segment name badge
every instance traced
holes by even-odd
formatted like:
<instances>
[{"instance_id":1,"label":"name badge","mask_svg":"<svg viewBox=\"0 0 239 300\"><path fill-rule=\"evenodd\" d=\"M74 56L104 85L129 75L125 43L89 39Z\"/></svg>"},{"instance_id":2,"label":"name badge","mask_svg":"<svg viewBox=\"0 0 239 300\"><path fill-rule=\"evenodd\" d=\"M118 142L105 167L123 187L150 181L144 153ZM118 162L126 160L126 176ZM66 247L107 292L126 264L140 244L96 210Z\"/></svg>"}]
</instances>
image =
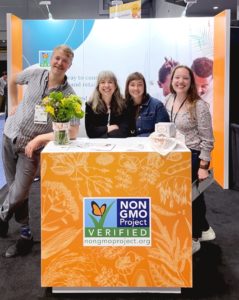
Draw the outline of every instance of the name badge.
<instances>
[{"instance_id":1,"label":"name badge","mask_svg":"<svg viewBox=\"0 0 239 300\"><path fill-rule=\"evenodd\" d=\"M34 123L37 124L47 124L47 112L44 111L44 107L40 106L41 105L37 105L35 106Z\"/></svg>"}]
</instances>

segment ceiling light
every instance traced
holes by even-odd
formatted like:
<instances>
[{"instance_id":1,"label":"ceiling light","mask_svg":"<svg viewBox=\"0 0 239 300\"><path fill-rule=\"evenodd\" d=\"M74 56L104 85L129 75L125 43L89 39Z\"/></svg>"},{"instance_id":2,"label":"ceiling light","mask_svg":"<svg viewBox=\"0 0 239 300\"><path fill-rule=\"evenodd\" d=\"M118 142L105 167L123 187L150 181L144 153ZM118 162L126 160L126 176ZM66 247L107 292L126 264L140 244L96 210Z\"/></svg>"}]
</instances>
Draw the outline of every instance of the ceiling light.
<instances>
[{"instance_id":1,"label":"ceiling light","mask_svg":"<svg viewBox=\"0 0 239 300\"><path fill-rule=\"evenodd\" d=\"M52 14L49 9L49 5L51 5L51 1L41 1L40 0L39 5L45 5L47 9L48 13L48 17L51 21L53 18Z\"/></svg>"},{"instance_id":2,"label":"ceiling light","mask_svg":"<svg viewBox=\"0 0 239 300\"><path fill-rule=\"evenodd\" d=\"M53 17L50 11L48 13L48 17L51 21L53 18Z\"/></svg>"},{"instance_id":3,"label":"ceiling light","mask_svg":"<svg viewBox=\"0 0 239 300\"><path fill-rule=\"evenodd\" d=\"M192 5L197 3L197 0L184 0L184 1L186 4L185 8L182 13L181 16L181 17L185 17L186 15L187 9L192 6Z\"/></svg>"},{"instance_id":4,"label":"ceiling light","mask_svg":"<svg viewBox=\"0 0 239 300\"><path fill-rule=\"evenodd\" d=\"M220 8L218 6L214 6L213 9L216 10Z\"/></svg>"},{"instance_id":5,"label":"ceiling light","mask_svg":"<svg viewBox=\"0 0 239 300\"><path fill-rule=\"evenodd\" d=\"M111 1L111 3L112 6L122 5L123 3L123 1L119 0L115 0Z\"/></svg>"},{"instance_id":6,"label":"ceiling light","mask_svg":"<svg viewBox=\"0 0 239 300\"><path fill-rule=\"evenodd\" d=\"M183 1L187 4L191 4L189 3L193 4L197 3L197 0L185 0Z\"/></svg>"}]
</instances>

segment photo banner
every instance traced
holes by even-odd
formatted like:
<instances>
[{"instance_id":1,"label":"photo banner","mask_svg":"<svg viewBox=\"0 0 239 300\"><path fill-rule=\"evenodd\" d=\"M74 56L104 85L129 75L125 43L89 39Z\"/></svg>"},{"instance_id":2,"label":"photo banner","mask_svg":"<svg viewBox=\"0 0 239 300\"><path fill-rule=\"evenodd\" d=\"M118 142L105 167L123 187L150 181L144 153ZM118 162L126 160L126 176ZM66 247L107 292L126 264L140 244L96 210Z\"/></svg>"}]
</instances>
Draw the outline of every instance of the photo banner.
<instances>
[{"instance_id":1,"label":"photo banner","mask_svg":"<svg viewBox=\"0 0 239 300\"><path fill-rule=\"evenodd\" d=\"M126 79L129 74L136 71L140 72L145 76L147 84L147 89L150 94L164 102L165 97L162 90L159 86L158 81L159 70L165 62L165 59L170 59L182 64L191 66L194 59L201 57L207 57L213 60L214 18L166 18L164 19L141 19L81 20L23 20L23 67L48 67L52 51L54 47L60 44L67 44L74 49L75 57L72 66L68 72L68 77L77 94L85 100L90 96L95 86L98 73L103 70L111 70L116 74L121 88L123 94ZM212 99L209 100L212 112Z\"/></svg>"},{"instance_id":2,"label":"photo banner","mask_svg":"<svg viewBox=\"0 0 239 300\"><path fill-rule=\"evenodd\" d=\"M223 106L219 105L214 109L215 97L214 92L223 87L228 77L228 73L222 72L221 64L226 64L226 57L218 58L218 53L228 47L214 42L228 34L227 21L228 17L224 14L217 17L144 19L123 19L81 20L21 20L22 32L22 68L34 68L38 67L49 68L51 55L55 46L62 44L67 44L73 49L75 55L72 66L68 71L68 79L77 94L82 97L84 103L89 98L95 87L98 73L104 70L111 70L116 74L122 94L124 94L126 80L129 74L136 71L140 72L145 76L147 87L147 92L164 103L166 94L159 81L159 74L166 61L170 61L191 67L195 59L204 57L212 60L214 71L209 91L202 97L209 105L213 121L216 140L213 161L213 167L215 171L215 178L223 188L228 188L228 150L221 156L221 149L226 147L222 144L229 139L227 138L219 142L218 136L228 136L228 128L217 127L217 120L224 119L224 124L228 124L228 116L223 113L229 110L229 100L225 92ZM86 136L84 125L84 120L81 121L80 136ZM219 85L214 88L214 83L220 81Z\"/></svg>"}]
</instances>

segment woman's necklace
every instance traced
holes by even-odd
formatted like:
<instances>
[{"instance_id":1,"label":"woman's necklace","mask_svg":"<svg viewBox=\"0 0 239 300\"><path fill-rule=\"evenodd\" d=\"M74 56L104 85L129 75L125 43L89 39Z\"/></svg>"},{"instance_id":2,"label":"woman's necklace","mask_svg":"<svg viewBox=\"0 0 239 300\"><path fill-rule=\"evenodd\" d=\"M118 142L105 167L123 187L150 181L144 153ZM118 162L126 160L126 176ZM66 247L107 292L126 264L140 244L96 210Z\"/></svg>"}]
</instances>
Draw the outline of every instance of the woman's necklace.
<instances>
[{"instance_id":1,"label":"woman's necklace","mask_svg":"<svg viewBox=\"0 0 239 300\"><path fill-rule=\"evenodd\" d=\"M174 120L173 117L173 112L176 96L176 94L173 101L173 104L171 110L170 121L174 123L175 123L175 121L180 110L186 101L187 99L187 95L186 97L181 104L178 109L174 116Z\"/></svg>"},{"instance_id":2,"label":"woman's necklace","mask_svg":"<svg viewBox=\"0 0 239 300\"><path fill-rule=\"evenodd\" d=\"M108 104L106 104L107 111L108 117L107 121L107 125L110 125L111 113L111 107L109 102Z\"/></svg>"}]
</instances>

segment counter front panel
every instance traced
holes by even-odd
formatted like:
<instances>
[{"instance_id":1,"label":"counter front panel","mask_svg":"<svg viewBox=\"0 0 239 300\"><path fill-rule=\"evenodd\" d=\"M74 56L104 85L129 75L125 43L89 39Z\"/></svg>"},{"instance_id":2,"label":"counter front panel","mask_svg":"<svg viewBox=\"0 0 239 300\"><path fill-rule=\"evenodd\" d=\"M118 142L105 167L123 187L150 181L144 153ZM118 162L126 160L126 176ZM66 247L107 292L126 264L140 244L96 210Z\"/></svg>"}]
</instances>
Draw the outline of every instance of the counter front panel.
<instances>
[{"instance_id":1,"label":"counter front panel","mask_svg":"<svg viewBox=\"0 0 239 300\"><path fill-rule=\"evenodd\" d=\"M99 287L123 288L192 287L191 203L191 182L190 151L172 152L166 156L162 156L155 152L77 152L51 151L47 152L47 148L43 152L41 158L41 186L42 266L42 287L82 287L95 288Z\"/></svg>"}]
</instances>

